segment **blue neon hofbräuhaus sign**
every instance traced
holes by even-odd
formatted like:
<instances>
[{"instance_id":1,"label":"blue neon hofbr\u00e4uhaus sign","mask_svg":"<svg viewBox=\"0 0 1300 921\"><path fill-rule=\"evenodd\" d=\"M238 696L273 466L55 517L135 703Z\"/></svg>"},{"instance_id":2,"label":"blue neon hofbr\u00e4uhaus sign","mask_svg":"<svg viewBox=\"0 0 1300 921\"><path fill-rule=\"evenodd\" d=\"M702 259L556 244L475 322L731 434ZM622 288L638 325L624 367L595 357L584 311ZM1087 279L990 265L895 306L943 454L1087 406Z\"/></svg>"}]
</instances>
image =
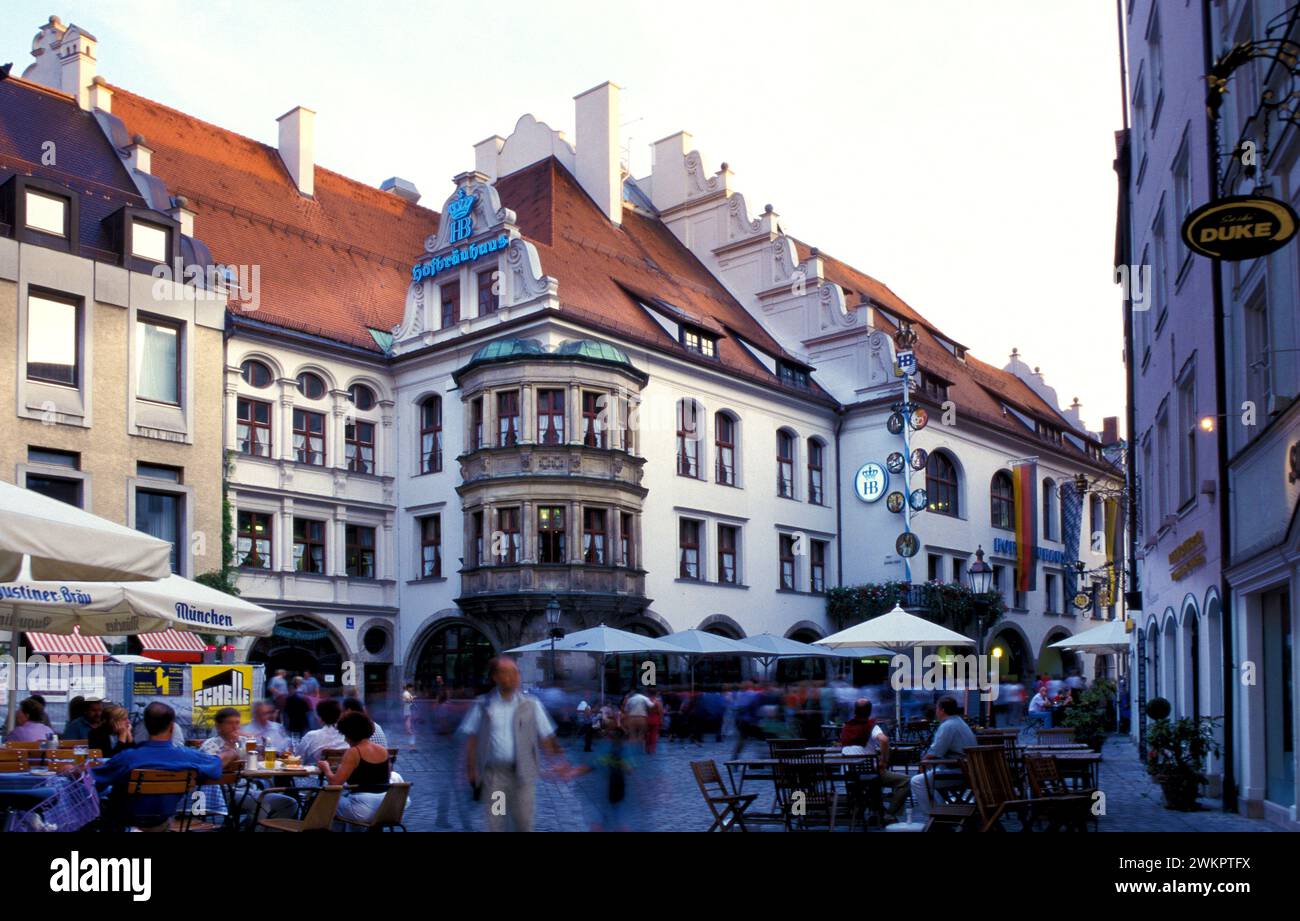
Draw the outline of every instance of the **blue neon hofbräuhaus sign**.
<instances>
[{"instance_id":1,"label":"blue neon hofbr\u00e4uhaus sign","mask_svg":"<svg viewBox=\"0 0 1300 921\"><path fill-rule=\"evenodd\" d=\"M417 281L434 276L443 270L478 260L483 256L505 249L509 243L509 237L505 232L495 238L454 248L445 254L436 256L412 266L412 280ZM448 242L454 244L469 238L474 232L473 209L477 199L477 195L468 195L462 187L447 206Z\"/></svg>"},{"instance_id":2,"label":"blue neon hofbr\u00e4uhaus sign","mask_svg":"<svg viewBox=\"0 0 1300 921\"><path fill-rule=\"evenodd\" d=\"M1067 561L1063 551L1034 545L1034 558L1052 564L1065 565ZM993 553L1014 557L1017 550L1016 541L1012 539L994 538L993 545Z\"/></svg>"}]
</instances>

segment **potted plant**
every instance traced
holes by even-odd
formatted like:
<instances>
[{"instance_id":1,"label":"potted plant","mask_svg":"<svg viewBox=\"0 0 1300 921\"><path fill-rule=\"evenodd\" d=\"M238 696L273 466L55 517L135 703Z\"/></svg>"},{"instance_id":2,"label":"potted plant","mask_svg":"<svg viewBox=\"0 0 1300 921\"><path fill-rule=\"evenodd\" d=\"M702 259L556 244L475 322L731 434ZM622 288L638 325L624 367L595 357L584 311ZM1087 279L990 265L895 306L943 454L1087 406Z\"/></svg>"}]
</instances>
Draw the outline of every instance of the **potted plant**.
<instances>
[{"instance_id":1,"label":"potted plant","mask_svg":"<svg viewBox=\"0 0 1300 921\"><path fill-rule=\"evenodd\" d=\"M1074 729L1075 741L1089 746L1093 751L1100 752L1106 737L1110 710L1113 705L1115 690L1114 682L1102 678L1085 690L1066 709L1062 716L1062 725Z\"/></svg>"},{"instance_id":2,"label":"potted plant","mask_svg":"<svg viewBox=\"0 0 1300 921\"><path fill-rule=\"evenodd\" d=\"M1211 754L1218 756L1221 750L1214 734L1218 720L1211 717L1170 720L1168 703L1161 698L1155 698L1148 704L1147 715L1155 717L1147 730L1147 771L1163 789L1166 808L1181 811L1191 811L1197 809L1200 786L1207 781L1203 769L1206 757ZM1165 715L1156 717L1157 712Z\"/></svg>"}]
</instances>

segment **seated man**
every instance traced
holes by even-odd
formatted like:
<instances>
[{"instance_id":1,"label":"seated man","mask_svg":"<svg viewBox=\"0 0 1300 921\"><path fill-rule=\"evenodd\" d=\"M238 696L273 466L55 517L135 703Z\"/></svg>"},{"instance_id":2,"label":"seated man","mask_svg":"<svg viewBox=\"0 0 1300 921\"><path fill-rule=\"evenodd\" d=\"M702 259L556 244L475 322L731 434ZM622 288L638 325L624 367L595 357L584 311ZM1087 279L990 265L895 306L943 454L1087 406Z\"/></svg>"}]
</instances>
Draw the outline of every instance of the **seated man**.
<instances>
[{"instance_id":1,"label":"seated man","mask_svg":"<svg viewBox=\"0 0 1300 921\"><path fill-rule=\"evenodd\" d=\"M390 747L386 735L380 725L370 716L360 698L348 696L344 699L342 704L344 716L348 713L359 713L370 718L374 729L370 741L379 746L386 749Z\"/></svg>"},{"instance_id":2,"label":"seated man","mask_svg":"<svg viewBox=\"0 0 1300 921\"><path fill-rule=\"evenodd\" d=\"M297 816L297 803L292 797L278 793L265 792L245 780L237 784L234 791L234 801L240 812L253 820L264 817L277 818L292 818ZM199 750L204 753L221 757L232 751L241 759L245 756L244 742L246 733L242 732L239 711L233 708L222 708L214 717L215 734L204 741ZM206 816L225 816L229 814L227 803L220 787L216 785L204 785L202 789Z\"/></svg>"},{"instance_id":3,"label":"seated man","mask_svg":"<svg viewBox=\"0 0 1300 921\"><path fill-rule=\"evenodd\" d=\"M252 708L252 720L242 728L241 733L244 737L255 740L260 748L272 747L278 751L283 751L288 747L289 739L282 725L273 719L274 709L268 701L258 701Z\"/></svg>"},{"instance_id":4,"label":"seated man","mask_svg":"<svg viewBox=\"0 0 1300 921\"><path fill-rule=\"evenodd\" d=\"M1051 703L1047 696L1045 687L1040 685L1028 706L1029 721L1036 722L1042 728L1050 727L1052 723L1052 716Z\"/></svg>"},{"instance_id":5,"label":"seated man","mask_svg":"<svg viewBox=\"0 0 1300 921\"><path fill-rule=\"evenodd\" d=\"M149 739L115 755L109 762L93 771L93 776L98 788L111 788L109 799L109 813L116 821L154 831L164 831L182 803L182 794L151 795L129 798L129 778L132 771L140 769L173 771L195 770L200 780L216 781L221 777L227 765L237 763L243 755L232 750L220 757L191 749L175 747L172 740L175 714L171 707L159 702L153 702L144 709L143 724Z\"/></svg>"},{"instance_id":6,"label":"seated man","mask_svg":"<svg viewBox=\"0 0 1300 921\"><path fill-rule=\"evenodd\" d=\"M303 735L297 751L302 763L306 765L314 764L323 757L323 752L330 749L346 749L349 745L336 726L342 712L339 702L331 698L321 699L315 711L322 724L321 728L309 731Z\"/></svg>"},{"instance_id":7,"label":"seated man","mask_svg":"<svg viewBox=\"0 0 1300 921\"><path fill-rule=\"evenodd\" d=\"M15 715L15 725L6 738L5 742L45 742L52 736L52 730L44 721L45 712L42 703L33 697L29 697L21 701Z\"/></svg>"},{"instance_id":8,"label":"seated man","mask_svg":"<svg viewBox=\"0 0 1300 921\"><path fill-rule=\"evenodd\" d=\"M973 731L958 715L958 704L952 696L944 696L936 703L936 714L939 724L931 745L922 758L921 767L917 774L910 778L910 787L913 800L916 805L914 822L925 822L934 803L930 794L938 786L952 785L961 775L960 769L952 766L930 765L926 764L937 760L959 758L966 748L978 744Z\"/></svg>"},{"instance_id":9,"label":"seated man","mask_svg":"<svg viewBox=\"0 0 1300 921\"><path fill-rule=\"evenodd\" d=\"M879 776L881 786L890 788L891 794L888 815L894 816L908 796L910 778L904 774L888 770L890 739L872 717L873 706L870 700L860 697L855 703L853 718L847 721L841 732L840 741L843 755L868 755L875 754L879 756ZM878 790L871 795L878 798Z\"/></svg>"}]
</instances>

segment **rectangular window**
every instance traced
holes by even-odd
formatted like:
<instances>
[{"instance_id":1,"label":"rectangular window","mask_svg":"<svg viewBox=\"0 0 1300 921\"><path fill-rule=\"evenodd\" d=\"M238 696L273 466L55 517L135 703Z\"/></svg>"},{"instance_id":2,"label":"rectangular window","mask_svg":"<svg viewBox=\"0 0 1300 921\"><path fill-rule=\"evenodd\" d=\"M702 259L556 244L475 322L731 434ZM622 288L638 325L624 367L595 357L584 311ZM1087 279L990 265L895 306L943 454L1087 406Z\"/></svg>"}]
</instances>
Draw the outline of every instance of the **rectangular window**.
<instances>
[{"instance_id":1,"label":"rectangular window","mask_svg":"<svg viewBox=\"0 0 1300 921\"><path fill-rule=\"evenodd\" d=\"M717 354L716 338L709 334L686 327L682 328L681 342L689 350L708 358L715 358Z\"/></svg>"},{"instance_id":2,"label":"rectangular window","mask_svg":"<svg viewBox=\"0 0 1300 921\"><path fill-rule=\"evenodd\" d=\"M699 478L699 453L698 404L691 400L680 400L677 405L677 471L679 475L694 478Z\"/></svg>"},{"instance_id":3,"label":"rectangular window","mask_svg":"<svg viewBox=\"0 0 1300 921\"><path fill-rule=\"evenodd\" d=\"M27 325L27 379L77 387L79 379L80 327L80 308L77 300L29 291Z\"/></svg>"},{"instance_id":4,"label":"rectangular window","mask_svg":"<svg viewBox=\"0 0 1300 921\"><path fill-rule=\"evenodd\" d=\"M547 506L538 508L538 541L539 547L538 558L540 563L549 564L559 564L567 562L565 511L564 507L553 507Z\"/></svg>"},{"instance_id":5,"label":"rectangular window","mask_svg":"<svg viewBox=\"0 0 1300 921\"><path fill-rule=\"evenodd\" d=\"M1049 573L1045 575L1045 598L1044 600L1046 613L1059 613L1060 610L1057 603L1058 599L1058 577L1054 574Z\"/></svg>"},{"instance_id":6,"label":"rectangular window","mask_svg":"<svg viewBox=\"0 0 1300 921\"><path fill-rule=\"evenodd\" d=\"M183 513L184 509L184 498L181 494L136 488L135 526L137 530L171 543L170 566L173 573L180 572L180 550L184 537Z\"/></svg>"},{"instance_id":7,"label":"rectangular window","mask_svg":"<svg viewBox=\"0 0 1300 921\"><path fill-rule=\"evenodd\" d=\"M701 578L700 567L700 522L692 519L681 519L679 526L679 576L684 579L697 580Z\"/></svg>"},{"instance_id":8,"label":"rectangular window","mask_svg":"<svg viewBox=\"0 0 1300 921\"><path fill-rule=\"evenodd\" d=\"M326 574L326 564L325 523L321 521L295 518L293 520L294 552L294 570L301 573L318 574Z\"/></svg>"},{"instance_id":9,"label":"rectangular window","mask_svg":"<svg viewBox=\"0 0 1300 921\"><path fill-rule=\"evenodd\" d=\"M716 481L721 484L736 486L735 469L735 419L724 413L718 413L715 417Z\"/></svg>"},{"instance_id":10,"label":"rectangular window","mask_svg":"<svg viewBox=\"0 0 1300 921\"><path fill-rule=\"evenodd\" d=\"M421 473L441 472L443 464L442 400L436 396L430 396L420 403L421 433Z\"/></svg>"},{"instance_id":11,"label":"rectangular window","mask_svg":"<svg viewBox=\"0 0 1300 921\"><path fill-rule=\"evenodd\" d=\"M498 523L502 541L500 551L500 562L507 565L519 563L520 557L520 509L516 507L498 509Z\"/></svg>"},{"instance_id":12,"label":"rectangular window","mask_svg":"<svg viewBox=\"0 0 1300 921\"><path fill-rule=\"evenodd\" d=\"M606 565L607 561L606 542L606 511L602 509L583 508L583 557L585 563L597 565Z\"/></svg>"},{"instance_id":13,"label":"rectangular window","mask_svg":"<svg viewBox=\"0 0 1300 921\"><path fill-rule=\"evenodd\" d=\"M807 388L809 384L809 378L806 370L782 361L778 363L778 375L782 383L799 388Z\"/></svg>"},{"instance_id":14,"label":"rectangular window","mask_svg":"<svg viewBox=\"0 0 1300 921\"><path fill-rule=\"evenodd\" d=\"M602 448L607 447L606 438L606 428L604 414L606 395L602 393L583 391L582 399L583 444L589 447Z\"/></svg>"},{"instance_id":15,"label":"rectangular window","mask_svg":"<svg viewBox=\"0 0 1300 921\"><path fill-rule=\"evenodd\" d=\"M794 441L794 437L787 432L783 431L777 433L778 489L778 496L786 498L793 498Z\"/></svg>"},{"instance_id":16,"label":"rectangular window","mask_svg":"<svg viewBox=\"0 0 1300 921\"><path fill-rule=\"evenodd\" d=\"M1158 481L1156 485L1157 493L1157 513L1161 520L1160 525L1163 526L1163 519L1170 514L1170 497L1169 482L1172 475L1169 426L1167 409L1163 405L1157 417L1157 436L1156 440L1157 462L1156 476Z\"/></svg>"},{"instance_id":17,"label":"rectangular window","mask_svg":"<svg viewBox=\"0 0 1300 921\"><path fill-rule=\"evenodd\" d=\"M1197 451L1198 421L1196 407L1196 392L1195 369L1194 364L1188 368L1178 386L1180 439L1179 444L1179 507L1188 504L1195 498L1197 486Z\"/></svg>"},{"instance_id":18,"label":"rectangular window","mask_svg":"<svg viewBox=\"0 0 1300 921\"><path fill-rule=\"evenodd\" d=\"M484 422L484 403L482 397L478 397L471 403L471 444L475 450L484 446L483 434Z\"/></svg>"},{"instance_id":19,"label":"rectangular window","mask_svg":"<svg viewBox=\"0 0 1300 921\"><path fill-rule=\"evenodd\" d=\"M1269 331L1267 303L1262 291L1247 303L1243 315L1245 330L1246 397L1253 405L1257 418L1268 419L1271 385L1269 346Z\"/></svg>"},{"instance_id":20,"label":"rectangular window","mask_svg":"<svg viewBox=\"0 0 1300 921\"><path fill-rule=\"evenodd\" d=\"M421 578L440 578L442 574L441 529L441 515L431 515L419 519L421 546Z\"/></svg>"},{"instance_id":21,"label":"rectangular window","mask_svg":"<svg viewBox=\"0 0 1300 921\"><path fill-rule=\"evenodd\" d=\"M538 443L546 445L556 445L563 444L565 440L565 391L561 389L539 389L537 395L537 411Z\"/></svg>"},{"instance_id":22,"label":"rectangular window","mask_svg":"<svg viewBox=\"0 0 1300 921\"><path fill-rule=\"evenodd\" d=\"M67 219L68 199L43 193L30 189L25 189L26 223L27 228L62 237L67 236Z\"/></svg>"},{"instance_id":23,"label":"rectangular window","mask_svg":"<svg viewBox=\"0 0 1300 921\"><path fill-rule=\"evenodd\" d=\"M1005 567L998 565L994 565L992 569L991 588L1005 603L1006 599L1004 592L1004 588L1006 584Z\"/></svg>"},{"instance_id":24,"label":"rectangular window","mask_svg":"<svg viewBox=\"0 0 1300 921\"><path fill-rule=\"evenodd\" d=\"M620 556L623 566L630 568L635 567L634 548L634 516L630 513L621 513L620 520Z\"/></svg>"},{"instance_id":25,"label":"rectangular window","mask_svg":"<svg viewBox=\"0 0 1300 921\"><path fill-rule=\"evenodd\" d=\"M477 566L482 564L484 560L485 513L481 510L473 513L471 521L471 529L473 553L472 565Z\"/></svg>"},{"instance_id":26,"label":"rectangular window","mask_svg":"<svg viewBox=\"0 0 1300 921\"><path fill-rule=\"evenodd\" d=\"M293 414L295 459L300 463L321 466L325 465L324 436L325 415L300 409L294 409Z\"/></svg>"},{"instance_id":27,"label":"rectangular window","mask_svg":"<svg viewBox=\"0 0 1300 921\"><path fill-rule=\"evenodd\" d=\"M181 357L181 326L177 323L140 317L136 323L137 395L140 399L178 405L180 401Z\"/></svg>"},{"instance_id":28,"label":"rectangular window","mask_svg":"<svg viewBox=\"0 0 1300 921\"><path fill-rule=\"evenodd\" d=\"M513 390L497 393L498 447L510 447L518 444L520 429L519 402L519 392Z\"/></svg>"},{"instance_id":29,"label":"rectangular window","mask_svg":"<svg viewBox=\"0 0 1300 921\"><path fill-rule=\"evenodd\" d=\"M169 230L155 224L135 219L132 223L131 238L131 254L135 257L158 263L167 263L168 257Z\"/></svg>"},{"instance_id":30,"label":"rectangular window","mask_svg":"<svg viewBox=\"0 0 1300 921\"><path fill-rule=\"evenodd\" d=\"M237 517L237 530L236 560L239 567L270 569L272 565L272 516L264 513L240 511Z\"/></svg>"},{"instance_id":31,"label":"rectangular window","mask_svg":"<svg viewBox=\"0 0 1300 921\"><path fill-rule=\"evenodd\" d=\"M725 584L738 584L739 579L737 550L738 546L738 527L719 524L718 529L718 582Z\"/></svg>"},{"instance_id":32,"label":"rectangular window","mask_svg":"<svg viewBox=\"0 0 1300 921\"><path fill-rule=\"evenodd\" d=\"M81 479L36 474L28 472L25 484L27 489L79 508L83 507L83 498L82 483Z\"/></svg>"},{"instance_id":33,"label":"rectangular window","mask_svg":"<svg viewBox=\"0 0 1300 921\"><path fill-rule=\"evenodd\" d=\"M944 558L940 555L932 554L928 554L927 559L927 581L933 582L942 581Z\"/></svg>"},{"instance_id":34,"label":"rectangular window","mask_svg":"<svg viewBox=\"0 0 1300 921\"><path fill-rule=\"evenodd\" d=\"M458 281L441 286L440 290L441 328L446 329L451 327L458 323L460 318L460 291Z\"/></svg>"},{"instance_id":35,"label":"rectangular window","mask_svg":"<svg viewBox=\"0 0 1300 921\"><path fill-rule=\"evenodd\" d=\"M809 491L808 502L819 505L823 505L823 462L824 450L821 442L814 440L808 440L808 485Z\"/></svg>"},{"instance_id":36,"label":"rectangular window","mask_svg":"<svg viewBox=\"0 0 1300 921\"><path fill-rule=\"evenodd\" d=\"M796 557L794 551L794 539L792 535L780 534L779 541L780 587L785 590L795 591L797 587L797 578Z\"/></svg>"},{"instance_id":37,"label":"rectangular window","mask_svg":"<svg viewBox=\"0 0 1300 921\"><path fill-rule=\"evenodd\" d=\"M357 421L345 425L345 454L348 471L370 474L375 473L375 426L373 422Z\"/></svg>"},{"instance_id":38,"label":"rectangular window","mask_svg":"<svg viewBox=\"0 0 1300 921\"><path fill-rule=\"evenodd\" d=\"M827 542L819 540L811 540L809 544L810 558L811 591L820 593L826 591L826 560Z\"/></svg>"},{"instance_id":39,"label":"rectangular window","mask_svg":"<svg viewBox=\"0 0 1300 921\"><path fill-rule=\"evenodd\" d=\"M1012 608L1019 610L1023 610L1027 608L1026 599L1026 595L1017 588L1020 582L1019 570L1013 568L1012 573L1013 584L1012 585Z\"/></svg>"},{"instance_id":40,"label":"rectangular window","mask_svg":"<svg viewBox=\"0 0 1300 921\"><path fill-rule=\"evenodd\" d=\"M237 399L237 437L238 449L242 454L261 457L271 457L272 435L271 417L272 407L270 403L241 397Z\"/></svg>"},{"instance_id":41,"label":"rectangular window","mask_svg":"<svg viewBox=\"0 0 1300 921\"><path fill-rule=\"evenodd\" d=\"M496 270L488 270L477 273L478 316L486 316L496 313L499 307L499 294L494 290Z\"/></svg>"},{"instance_id":42,"label":"rectangular window","mask_svg":"<svg viewBox=\"0 0 1300 921\"><path fill-rule=\"evenodd\" d=\"M376 574L375 541L376 531L373 527L346 525L345 530L346 558L346 570L348 576L353 578L374 579Z\"/></svg>"},{"instance_id":43,"label":"rectangular window","mask_svg":"<svg viewBox=\"0 0 1300 921\"><path fill-rule=\"evenodd\" d=\"M48 466L56 466L74 470L80 470L80 453L49 449L29 446L28 453L28 462L34 464L42 464Z\"/></svg>"},{"instance_id":44,"label":"rectangular window","mask_svg":"<svg viewBox=\"0 0 1300 921\"><path fill-rule=\"evenodd\" d=\"M959 585L965 585L965 560L958 558L954 558L952 562L952 583Z\"/></svg>"}]
</instances>

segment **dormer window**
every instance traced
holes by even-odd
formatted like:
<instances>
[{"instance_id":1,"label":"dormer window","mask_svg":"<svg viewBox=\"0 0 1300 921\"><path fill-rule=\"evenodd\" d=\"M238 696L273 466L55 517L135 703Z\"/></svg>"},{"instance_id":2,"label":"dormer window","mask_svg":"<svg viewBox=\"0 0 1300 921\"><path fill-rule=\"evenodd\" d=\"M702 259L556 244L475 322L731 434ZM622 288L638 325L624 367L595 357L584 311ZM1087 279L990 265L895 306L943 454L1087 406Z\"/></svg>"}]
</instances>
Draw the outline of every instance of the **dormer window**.
<instances>
[{"instance_id":1,"label":"dormer window","mask_svg":"<svg viewBox=\"0 0 1300 921\"><path fill-rule=\"evenodd\" d=\"M67 237L69 202L67 198L28 188L25 192L25 226L29 229L61 237Z\"/></svg>"},{"instance_id":2,"label":"dormer window","mask_svg":"<svg viewBox=\"0 0 1300 921\"><path fill-rule=\"evenodd\" d=\"M940 402L948 401L948 394L949 382L923 370L918 374L919 380L918 389L923 393Z\"/></svg>"},{"instance_id":3,"label":"dormer window","mask_svg":"<svg viewBox=\"0 0 1300 921\"><path fill-rule=\"evenodd\" d=\"M131 242L131 253L133 257L156 263L167 263L170 249L170 229L144 220L136 219L132 221Z\"/></svg>"},{"instance_id":4,"label":"dormer window","mask_svg":"<svg viewBox=\"0 0 1300 921\"><path fill-rule=\"evenodd\" d=\"M807 370L785 361L778 361L778 375L783 384L806 389L810 384Z\"/></svg>"},{"instance_id":5,"label":"dormer window","mask_svg":"<svg viewBox=\"0 0 1300 921\"><path fill-rule=\"evenodd\" d=\"M683 326L681 330L681 343L687 349L708 358L717 358L717 340L715 336L695 328Z\"/></svg>"}]
</instances>

